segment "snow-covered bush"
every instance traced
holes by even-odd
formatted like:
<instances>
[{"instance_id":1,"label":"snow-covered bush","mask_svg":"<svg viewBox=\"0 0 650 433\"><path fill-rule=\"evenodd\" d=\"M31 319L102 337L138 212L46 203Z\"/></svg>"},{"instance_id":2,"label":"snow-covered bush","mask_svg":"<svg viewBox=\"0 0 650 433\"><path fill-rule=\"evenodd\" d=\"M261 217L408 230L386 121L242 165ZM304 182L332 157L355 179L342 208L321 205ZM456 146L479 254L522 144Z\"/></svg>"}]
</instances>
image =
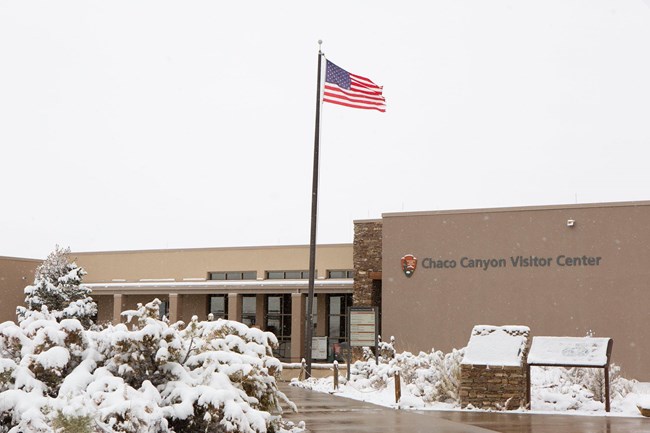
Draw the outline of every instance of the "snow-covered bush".
<instances>
[{"instance_id":1,"label":"snow-covered bush","mask_svg":"<svg viewBox=\"0 0 650 433\"><path fill-rule=\"evenodd\" d=\"M17 308L18 321L24 320L34 312L41 313L45 309L57 320L72 318L78 319L86 329L93 323L93 319L97 313L97 306L90 296L90 289L81 285L83 276L87 274L84 269L69 261L70 248L62 249L57 245L55 249L36 270L34 283L24 288L26 308L21 306Z\"/></svg>"},{"instance_id":2,"label":"snow-covered bush","mask_svg":"<svg viewBox=\"0 0 650 433\"><path fill-rule=\"evenodd\" d=\"M463 358L463 350L452 349L452 352L446 354L441 351L420 352L416 357L407 352L397 355L396 360L403 379L411 394L422 398L426 403L436 402L459 403L460 365Z\"/></svg>"},{"instance_id":3,"label":"snow-covered bush","mask_svg":"<svg viewBox=\"0 0 650 433\"><path fill-rule=\"evenodd\" d=\"M567 410L602 411L604 407L605 397L605 388L604 371L600 368L576 368L548 367L536 367L531 370L531 394L532 406L538 410L550 410L554 409ZM620 367L614 364L610 364L610 396L612 400L624 398L633 391L636 381L623 378L620 374Z\"/></svg>"},{"instance_id":4,"label":"snow-covered bush","mask_svg":"<svg viewBox=\"0 0 650 433\"><path fill-rule=\"evenodd\" d=\"M394 347L395 340L392 336L390 342L381 342L379 350L380 354L379 363L376 362L371 351L364 348L364 360L355 362L351 367L349 384L359 389L369 389L380 390L386 387L393 378L396 372L400 373L402 386L407 388L411 395L422 398L423 402L440 402L455 403L459 402L460 366L463 356L463 349L459 350L455 349L446 354L440 351L433 350L429 353L421 352L417 355L407 352L397 353Z\"/></svg>"},{"instance_id":5,"label":"snow-covered bush","mask_svg":"<svg viewBox=\"0 0 650 433\"><path fill-rule=\"evenodd\" d=\"M30 313L17 325L11 322L0 323L0 433L51 433L62 431L129 433L239 432L256 433L285 431L280 414L281 399L292 405L277 388L276 377L281 371L281 363L271 355L277 341L273 334L230 321L199 322L195 317L186 327L180 323L171 325L158 319L160 301L156 300L124 314L130 318L130 323L107 327L98 331L84 329L77 319L58 320L47 311Z\"/></svg>"}]
</instances>

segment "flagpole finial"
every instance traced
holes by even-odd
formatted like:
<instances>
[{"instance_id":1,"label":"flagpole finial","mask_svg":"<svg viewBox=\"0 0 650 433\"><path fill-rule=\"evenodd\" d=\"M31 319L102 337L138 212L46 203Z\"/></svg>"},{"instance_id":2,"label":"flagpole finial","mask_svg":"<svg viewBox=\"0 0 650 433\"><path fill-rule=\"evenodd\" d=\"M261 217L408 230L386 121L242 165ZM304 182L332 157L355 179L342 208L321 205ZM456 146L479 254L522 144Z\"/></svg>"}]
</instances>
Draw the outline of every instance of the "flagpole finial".
<instances>
[{"instance_id":1,"label":"flagpole finial","mask_svg":"<svg viewBox=\"0 0 650 433\"><path fill-rule=\"evenodd\" d=\"M321 50L322 42L323 42L320 38L318 41L319 48L319 52L321 52Z\"/></svg>"}]
</instances>

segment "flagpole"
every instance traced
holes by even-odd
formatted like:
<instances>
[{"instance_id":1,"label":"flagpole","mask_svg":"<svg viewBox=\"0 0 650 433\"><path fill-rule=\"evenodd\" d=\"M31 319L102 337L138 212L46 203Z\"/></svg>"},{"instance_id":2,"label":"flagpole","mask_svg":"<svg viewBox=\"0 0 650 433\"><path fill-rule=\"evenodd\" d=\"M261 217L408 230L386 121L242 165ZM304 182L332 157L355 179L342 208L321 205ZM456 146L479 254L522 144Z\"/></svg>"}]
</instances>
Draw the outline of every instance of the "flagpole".
<instances>
[{"instance_id":1,"label":"flagpole","mask_svg":"<svg viewBox=\"0 0 650 433\"><path fill-rule=\"evenodd\" d=\"M314 152L313 168L312 191L311 221L310 244L309 267L309 278L307 308L307 327L305 335L305 349L306 371L306 378L311 377L312 365L312 346L313 324L313 307L315 276L316 271L315 267L316 247L317 207L319 168L320 115L321 107L321 79L322 59L323 55L321 50L322 40L319 40L317 83L316 112L315 125Z\"/></svg>"}]
</instances>

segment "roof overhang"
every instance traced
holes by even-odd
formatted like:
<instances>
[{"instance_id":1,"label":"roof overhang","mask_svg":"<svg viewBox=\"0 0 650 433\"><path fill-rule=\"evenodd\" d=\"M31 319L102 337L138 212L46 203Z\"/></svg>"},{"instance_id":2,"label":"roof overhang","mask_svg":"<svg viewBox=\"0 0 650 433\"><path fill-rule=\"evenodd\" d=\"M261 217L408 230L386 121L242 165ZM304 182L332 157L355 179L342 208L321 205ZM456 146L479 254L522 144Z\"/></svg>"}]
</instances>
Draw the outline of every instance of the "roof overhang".
<instances>
[{"instance_id":1,"label":"roof overhang","mask_svg":"<svg viewBox=\"0 0 650 433\"><path fill-rule=\"evenodd\" d=\"M212 281L190 282L126 282L94 283L82 284L90 289L94 295L112 295L116 294L131 295L162 294L223 294L232 293L245 294L308 293L308 280L264 280L262 281ZM339 293L346 294L353 293L353 280L335 280L315 280L314 293Z\"/></svg>"}]
</instances>

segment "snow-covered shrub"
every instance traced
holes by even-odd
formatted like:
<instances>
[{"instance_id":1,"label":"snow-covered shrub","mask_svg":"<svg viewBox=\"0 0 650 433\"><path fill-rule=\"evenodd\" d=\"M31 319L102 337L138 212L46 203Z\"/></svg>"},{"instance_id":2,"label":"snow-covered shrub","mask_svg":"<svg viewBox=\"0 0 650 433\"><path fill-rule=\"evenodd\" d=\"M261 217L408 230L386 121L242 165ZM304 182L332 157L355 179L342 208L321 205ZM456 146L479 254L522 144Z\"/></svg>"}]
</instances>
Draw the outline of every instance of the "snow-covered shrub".
<instances>
[{"instance_id":1,"label":"snow-covered shrub","mask_svg":"<svg viewBox=\"0 0 650 433\"><path fill-rule=\"evenodd\" d=\"M452 352L446 354L441 351L432 351L428 353L420 352L416 357L407 352L397 355L396 360L404 382L412 395L420 397L426 402L440 402L455 403L459 402L460 370L460 365L463 358L463 349L459 350L453 349Z\"/></svg>"},{"instance_id":2,"label":"snow-covered shrub","mask_svg":"<svg viewBox=\"0 0 650 433\"><path fill-rule=\"evenodd\" d=\"M440 402L455 403L459 402L460 366L463 356L463 349L459 350L455 349L446 354L440 351L433 350L429 353L421 352L417 355L408 352L396 353L394 346L395 340L392 336L390 342L384 342L380 349L379 364L376 363L371 351L364 351L366 360L355 362L351 367L349 384L358 389L370 389L379 390L385 388L393 378L396 372L400 373L402 386L407 388L411 395L422 398L423 402Z\"/></svg>"},{"instance_id":3,"label":"snow-covered shrub","mask_svg":"<svg viewBox=\"0 0 650 433\"><path fill-rule=\"evenodd\" d=\"M14 431L31 432L50 432L48 418L45 413L52 404L48 401L57 396L67 376L79 366L88 347L88 343L82 327L78 320L68 319L57 322L51 314L34 312L18 325L8 322L0 324L0 353L3 357L0 364L5 380L0 387L0 432ZM10 429L17 426L17 430Z\"/></svg>"},{"instance_id":4,"label":"snow-covered shrub","mask_svg":"<svg viewBox=\"0 0 650 433\"><path fill-rule=\"evenodd\" d=\"M536 367L531 370L531 392L532 406L538 410L569 410L602 411L605 403L604 372L602 368L588 368ZM632 392L636 381L623 378L620 374L620 367L614 364L610 364L610 387L611 399L622 399Z\"/></svg>"},{"instance_id":5,"label":"snow-covered shrub","mask_svg":"<svg viewBox=\"0 0 650 433\"><path fill-rule=\"evenodd\" d=\"M18 326L10 322L0 324L0 379L0 433L51 433L55 431L129 433L241 432L254 433L285 431L280 414L280 400L289 401L277 388L276 377L281 371L281 363L271 355L277 340L272 334L231 321L200 322L195 318L186 326L179 323L171 325L157 318L160 301L155 301L125 314L131 319L129 324L121 324L96 331L84 329L78 320L66 319L59 321L46 310L29 313Z\"/></svg>"},{"instance_id":6,"label":"snow-covered shrub","mask_svg":"<svg viewBox=\"0 0 650 433\"><path fill-rule=\"evenodd\" d=\"M594 400L605 403L605 376L603 368L571 368L569 369L563 369L564 375L567 381L579 385L585 389L592 395ZM613 363L610 366L610 393L614 396L618 395L624 397L632 391L635 381L628 380L622 377L620 373L620 367Z\"/></svg>"},{"instance_id":7,"label":"snow-covered shrub","mask_svg":"<svg viewBox=\"0 0 650 433\"><path fill-rule=\"evenodd\" d=\"M395 341L395 337L392 335L389 342L383 341L382 340L381 336L378 336L378 340L379 363L386 363L393 359L396 355L396 351L394 347ZM365 361L375 360L375 356L372 350L368 347L362 347L362 360Z\"/></svg>"},{"instance_id":8,"label":"snow-covered shrub","mask_svg":"<svg viewBox=\"0 0 650 433\"><path fill-rule=\"evenodd\" d=\"M90 289L82 285L82 278L86 274L85 270L69 260L70 248L62 249L57 245L55 249L36 270L35 279L32 285L27 286L24 290L26 307L19 306L16 311L20 322L35 312L41 313L45 308L57 320L62 320L68 318L76 318L87 328L92 325L93 319L97 313L97 306L90 296Z\"/></svg>"},{"instance_id":9,"label":"snow-covered shrub","mask_svg":"<svg viewBox=\"0 0 650 433\"><path fill-rule=\"evenodd\" d=\"M60 412L59 412L52 422L52 426L55 431L59 431L65 433L92 433L92 419L87 416L76 416L72 415L68 416Z\"/></svg>"}]
</instances>

